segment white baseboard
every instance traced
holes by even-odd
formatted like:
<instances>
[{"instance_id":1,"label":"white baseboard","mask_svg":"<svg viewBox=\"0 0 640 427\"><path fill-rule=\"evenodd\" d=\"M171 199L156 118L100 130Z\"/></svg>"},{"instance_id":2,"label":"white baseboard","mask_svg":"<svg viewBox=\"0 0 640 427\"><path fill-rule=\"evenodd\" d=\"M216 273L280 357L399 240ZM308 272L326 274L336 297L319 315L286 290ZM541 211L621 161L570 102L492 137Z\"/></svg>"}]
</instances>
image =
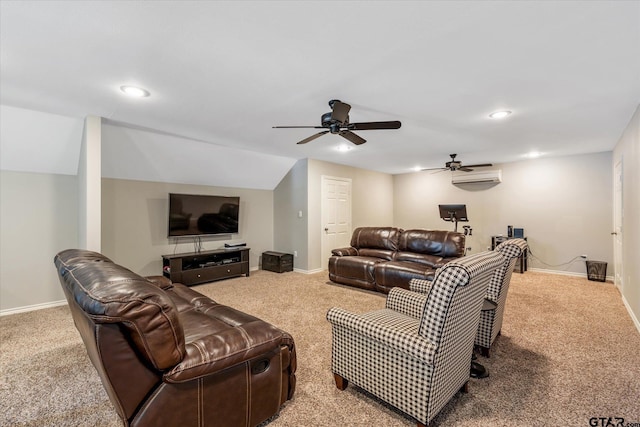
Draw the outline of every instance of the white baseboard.
<instances>
[{"instance_id":1,"label":"white baseboard","mask_svg":"<svg viewBox=\"0 0 640 427\"><path fill-rule=\"evenodd\" d=\"M545 273L550 274L562 275L567 276L587 278L589 276L585 273L583 273L564 271L552 270L537 268L528 268L527 272L528 271ZM614 276L606 276L606 282L614 283Z\"/></svg>"},{"instance_id":2,"label":"white baseboard","mask_svg":"<svg viewBox=\"0 0 640 427\"><path fill-rule=\"evenodd\" d=\"M32 305L26 306L10 309L0 310L0 316L10 315L20 313L26 312L48 308L60 306L67 305L67 300L61 300L57 301Z\"/></svg>"},{"instance_id":3,"label":"white baseboard","mask_svg":"<svg viewBox=\"0 0 640 427\"><path fill-rule=\"evenodd\" d=\"M635 315L632 309L628 303L625 297L621 293L621 296L623 303L627 310L631 318L639 333L640 333L640 323L638 319Z\"/></svg>"}]
</instances>

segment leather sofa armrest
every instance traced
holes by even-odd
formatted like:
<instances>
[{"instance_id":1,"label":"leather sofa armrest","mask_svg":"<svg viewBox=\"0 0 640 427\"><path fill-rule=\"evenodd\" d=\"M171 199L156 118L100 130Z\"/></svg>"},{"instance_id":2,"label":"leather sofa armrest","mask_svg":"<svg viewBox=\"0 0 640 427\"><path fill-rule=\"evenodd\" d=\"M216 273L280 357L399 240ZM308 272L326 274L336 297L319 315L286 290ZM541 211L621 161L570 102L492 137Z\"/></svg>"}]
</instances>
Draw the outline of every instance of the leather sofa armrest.
<instances>
[{"instance_id":1,"label":"leather sofa armrest","mask_svg":"<svg viewBox=\"0 0 640 427\"><path fill-rule=\"evenodd\" d=\"M332 255L337 256L357 256L359 251L355 248L351 247L348 247L344 248L332 249Z\"/></svg>"},{"instance_id":2,"label":"leather sofa armrest","mask_svg":"<svg viewBox=\"0 0 640 427\"><path fill-rule=\"evenodd\" d=\"M171 280L164 276L158 275L154 275L156 276L149 276L145 277L146 279L155 285L164 290L169 289L173 286Z\"/></svg>"},{"instance_id":3,"label":"leather sofa armrest","mask_svg":"<svg viewBox=\"0 0 640 427\"><path fill-rule=\"evenodd\" d=\"M417 292L423 294L428 294L430 290L433 283L432 281L420 279L415 279L415 278L410 280L409 285L409 289L414 292Z\"/></svg>"},{"instance_id":4,"label":"leather sofa armrest","mask_svg":"<svg viewBox=\"0 0 640 427\"><path fill-rule=\"evenodd\" d=\"M399 287L394 287L388 294L385 307L392 310L399 312L417 319L421 318L424 310L428 295L410 291Z\"/></svg>"}]
</instances>

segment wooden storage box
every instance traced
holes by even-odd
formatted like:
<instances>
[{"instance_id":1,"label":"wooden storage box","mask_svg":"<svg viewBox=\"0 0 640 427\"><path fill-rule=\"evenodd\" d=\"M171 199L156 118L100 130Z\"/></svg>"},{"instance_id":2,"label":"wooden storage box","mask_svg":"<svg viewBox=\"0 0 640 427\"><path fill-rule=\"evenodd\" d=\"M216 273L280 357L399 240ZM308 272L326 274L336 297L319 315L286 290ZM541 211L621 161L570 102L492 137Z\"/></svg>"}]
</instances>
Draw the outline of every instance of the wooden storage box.
<instances>
[{"instance_id":1,"label":"wooden storage box","mask_svg":"<svg viewBox=\"0 0 640 427\"><path fill-rule=\"evenodd\" d=\"M262 253L262 269L279 273L293 271L293 255L279 252L267 251Z\"/></svg>"}]
</instances>

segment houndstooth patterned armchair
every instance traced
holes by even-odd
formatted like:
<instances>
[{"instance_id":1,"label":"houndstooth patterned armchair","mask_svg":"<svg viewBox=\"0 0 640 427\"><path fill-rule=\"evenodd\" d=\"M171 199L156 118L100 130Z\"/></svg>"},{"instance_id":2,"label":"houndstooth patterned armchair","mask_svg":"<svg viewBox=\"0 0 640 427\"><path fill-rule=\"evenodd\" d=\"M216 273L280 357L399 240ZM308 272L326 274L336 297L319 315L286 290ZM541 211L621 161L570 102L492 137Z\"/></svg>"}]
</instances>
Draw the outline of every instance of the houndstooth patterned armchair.
<instances>
[{"instance_id":1,"label":"houndstooth patterned armchair","mask_svg":"<svg viewBox=\"0 0 640 427\"><path fill-rule=\"evenodd\" d=\"M490 357L490 348L496 337L500 334L508 290L512 274L517 258L522 255L527 248L527 242L523 239L508 239L494 249L501 253L506 259L505 265L496 272L491 281L485 298L492 301L498 306L493 310L482 311L475 341L475 345L479 347L481 354L486 357Z\"/></svg>"},{"instance_id":2,"label":"houndstooth patterned armchair","mask_svg":"<svg viewBox=\"0 0 640 427\"><path fill-rule=\"evenodd\" d=\"M497 251L487 251L453 261L438 270L428 294L422 294L395 287L389 292L385 309L357 315L335 307L328 311L327 318L332 326L332 369L338 389L345 389L349 381L415 418L419 427L426 425L459 390L466 390L469 377L469 367L483 299L495 270L503 266L505 260Z\"/></svg>"}]
</instances>

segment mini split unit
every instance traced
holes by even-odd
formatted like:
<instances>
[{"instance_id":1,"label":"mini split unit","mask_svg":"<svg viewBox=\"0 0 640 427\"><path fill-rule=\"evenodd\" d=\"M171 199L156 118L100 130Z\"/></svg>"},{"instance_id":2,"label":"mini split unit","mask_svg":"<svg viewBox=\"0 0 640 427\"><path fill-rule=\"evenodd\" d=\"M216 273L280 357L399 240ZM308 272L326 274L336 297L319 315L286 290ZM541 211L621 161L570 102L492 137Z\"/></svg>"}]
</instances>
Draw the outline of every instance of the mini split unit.
<instances>
[{"instance_id":1,"label":"mini split unit","mask_svg":"<svg viewBox=\"0 0 640 427\"><path fill-rule=\"evenodd\" d=\"M484 183L500 183L502 180L501 174L501 170L483 170L481 171L473 171L467 172L457 171L452 173L452 184Z\"/></svg>"}]
</instances>

